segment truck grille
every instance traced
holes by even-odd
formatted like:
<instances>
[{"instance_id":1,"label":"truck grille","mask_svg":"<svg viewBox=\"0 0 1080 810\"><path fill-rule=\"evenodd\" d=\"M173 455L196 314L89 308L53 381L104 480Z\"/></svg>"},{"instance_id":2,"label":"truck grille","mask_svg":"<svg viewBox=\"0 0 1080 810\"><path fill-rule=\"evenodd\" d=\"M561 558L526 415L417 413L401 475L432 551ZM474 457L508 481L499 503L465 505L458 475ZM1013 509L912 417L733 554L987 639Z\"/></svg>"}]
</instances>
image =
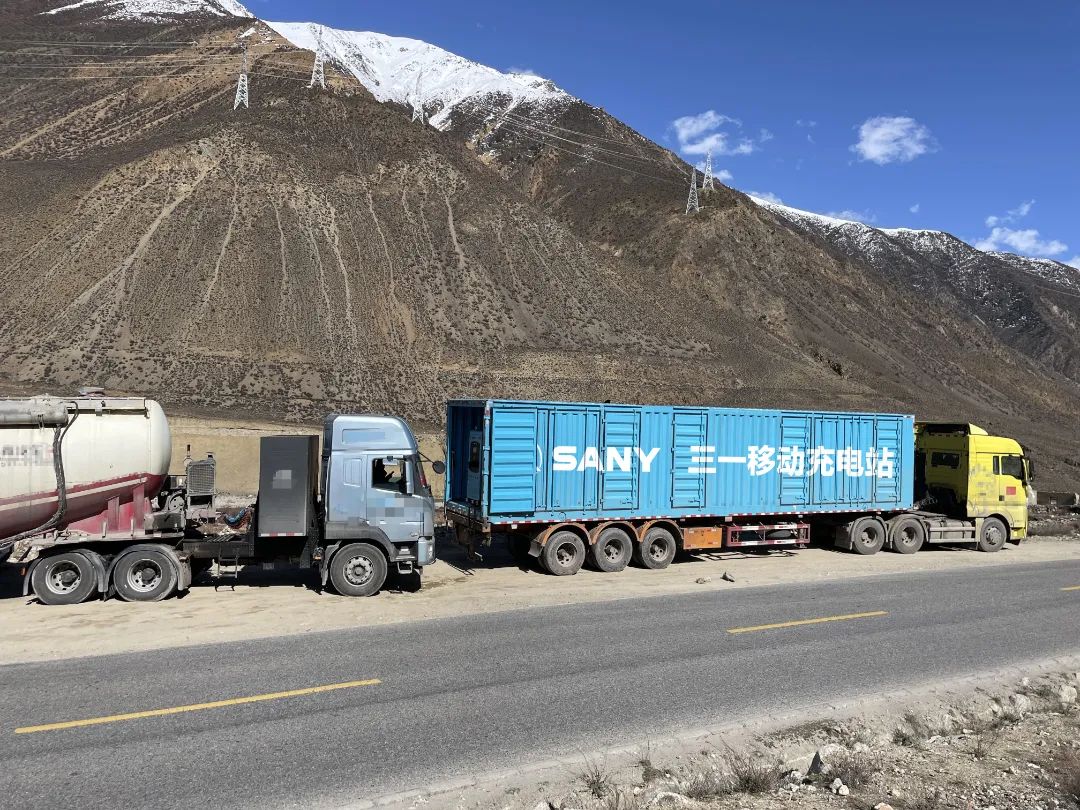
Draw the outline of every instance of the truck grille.
<instances>
[{"instance_id":1,"label":"truck grille","mask_svg":"<svg viewBox=\"0 0 1080 810\"><path fill-rule=\"evenodd\" d=\"M213 458L203 460L193 461L189 464L186 471L187 479L187 490L189 496L207 496L214 495L216 490L216 462Z\"/></svg>"}]
</instances>

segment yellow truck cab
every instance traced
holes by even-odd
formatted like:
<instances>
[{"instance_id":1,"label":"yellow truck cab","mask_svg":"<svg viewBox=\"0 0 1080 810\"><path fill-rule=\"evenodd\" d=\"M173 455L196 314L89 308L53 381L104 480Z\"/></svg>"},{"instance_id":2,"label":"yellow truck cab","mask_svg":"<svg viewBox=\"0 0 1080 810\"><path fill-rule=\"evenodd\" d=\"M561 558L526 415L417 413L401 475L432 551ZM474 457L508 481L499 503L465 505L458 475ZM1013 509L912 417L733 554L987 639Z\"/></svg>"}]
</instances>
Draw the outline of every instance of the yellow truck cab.
<instances>
[{"instance_id":1,"label":"yellow truck cab","mask_svg":"<svg viewBox=\"0 0 1080 810\"><path fill-rule=\"evenodd\" d=\"M1029 497L1035 495L1030 488L1031 467L1020 444L1013 439L990 435L980 427L969 424L926 422L915 425L916 447L915 500L926 503L936 512L942 512L953 518L975 522L968 531L958 525L940 527L948 532L936 539L944 540L986 540L993 544L1009 541L1017 543L1027 535Z\"/></svg>"}]
</instances>

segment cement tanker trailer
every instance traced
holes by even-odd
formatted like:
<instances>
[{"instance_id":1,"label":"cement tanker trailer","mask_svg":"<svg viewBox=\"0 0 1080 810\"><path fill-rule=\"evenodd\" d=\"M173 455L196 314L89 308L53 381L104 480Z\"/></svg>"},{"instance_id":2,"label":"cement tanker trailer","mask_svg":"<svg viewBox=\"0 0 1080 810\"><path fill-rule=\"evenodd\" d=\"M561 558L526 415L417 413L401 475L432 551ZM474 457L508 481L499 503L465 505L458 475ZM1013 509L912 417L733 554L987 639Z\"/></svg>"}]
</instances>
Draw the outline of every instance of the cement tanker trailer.
<instances>
[{"instance_id":1,"label":"cement tanker trailer","mask_svg":"<svg viewBox=\"0 0 1080 810\"><path fill-rule=\"evenodd\" d=\"M24 590L47 604L75 604L96 594L134 601L157 601L189 586L195 574L210 567L234 576L246 564L310 566L318 570L321 583L347 595L371 595L381 588L391 570L416 574L433 561L434 503L415 438L405 421L390 416L333 414L325 419L322 449L317 436L264 436L260 447L259 496L253 505L232 514L219 514L214 507L216 459L186 460L182 474L170 474L172 436L160 404L146 398L115 398L85 389L79 396L0 400L0 556L25 565ZM431 463L441 473L442 462Z\"/></svg>"}]
</instances>

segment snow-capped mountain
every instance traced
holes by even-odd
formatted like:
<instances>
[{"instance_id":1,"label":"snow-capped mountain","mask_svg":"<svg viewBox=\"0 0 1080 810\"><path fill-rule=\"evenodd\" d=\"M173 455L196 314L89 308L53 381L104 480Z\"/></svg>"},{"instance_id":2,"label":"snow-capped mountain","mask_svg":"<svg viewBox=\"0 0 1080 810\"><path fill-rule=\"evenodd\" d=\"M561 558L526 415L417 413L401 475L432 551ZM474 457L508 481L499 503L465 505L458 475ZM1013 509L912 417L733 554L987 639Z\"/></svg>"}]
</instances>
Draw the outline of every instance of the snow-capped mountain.
<instances>
[{"instance_id":1,"label":"snow-capped mountain","mask_svg":"<svg viewBox=\"0 0 1080 810\"><path fill-rule=\"evenodd\" d=\"M164 21L179 15L193 16L206 15L220 17L255 17L252 13L236 0L76 0L78 1L46 11L45 14L55 15L80 9L98 9L105 12L102 16L109 19L142 19L154 21Z\"/></svg>"},{"instance_id":2,"label":"snow-capped mountain","mask_svg":"<svg viewBox=\"0 0 1080 810\"><path fill-rule=\"evenodd\" d=\"M355 77L379 100L422 106L430 123L441 130L449 126L452 113L458 105L489 102L501 112L526 103L547 104L572 101L572 97L544 78L526 73L505 73L469 60L423 41L377 33L339 30L313 23L267 22L268 26L297 47L324 53L328 61Z\"/></svg>"},{"instance_id":3,"label":"snow-capped mountain","mask_svg":"<svg viewBox=\"0 0 1080 810\"><path fill-rule=\"evenodd\" d=\"M946 232L926 229L878 228L866 224L802 210L756 197L750 197L758 204L799 228L822 238L846 254L878 265L915 260L919 263L930 263L958 276L968 277L991 269L999 262L1043 282L1049 282L1080 293L1080 270L1050 259L1026 257L1005 252L984 252ZM920 274L916 272L910 279L919 287Z\"/></svg>"}]
</instances>

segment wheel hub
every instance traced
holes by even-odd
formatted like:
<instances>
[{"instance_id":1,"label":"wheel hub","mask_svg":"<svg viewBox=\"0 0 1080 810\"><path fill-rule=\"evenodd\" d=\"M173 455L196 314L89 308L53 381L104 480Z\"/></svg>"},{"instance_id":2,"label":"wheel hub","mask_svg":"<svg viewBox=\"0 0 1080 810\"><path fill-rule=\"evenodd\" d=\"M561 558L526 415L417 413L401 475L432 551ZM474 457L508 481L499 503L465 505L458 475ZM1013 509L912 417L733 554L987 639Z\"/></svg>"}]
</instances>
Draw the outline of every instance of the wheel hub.
<instances>
[{"instance_id":1,"label":"wheel hub","mask_svg":"<svg viewBox=\"0 0 1080 810\"><path fill-rule=\"evenodd\" d=\"M348 582L353 585L360 586L365 584L371 579L372 575L373 567L370 560L363 556L357 556L351 558L346 565L345 570L345 576Z\"/></svg>"},{"instance_id":2,"label":"wheel hub","mask_svg":"<svg viewBox=\"0 0 1080 810\"><path fill-rule=\"evenodd\" d=\"M55 565L49 573L47 580L50 590L58 594L66 594L72 592L77 587L81 580L81 575L76 566L69 562L62 562Z\"/></svg>"},{"instance_id":3,"label":"wheel hub","mask_svg":"<svg viewBox=\"0 0 1080 810\"><path fill-rule=\"evenodd\" d=\"M160 583L162 579L162 573L157 564L150 560L139 560L128 570L127 583L132 589L141 593L147 593L153 591Z\"/></svg>"}]
</instances>

